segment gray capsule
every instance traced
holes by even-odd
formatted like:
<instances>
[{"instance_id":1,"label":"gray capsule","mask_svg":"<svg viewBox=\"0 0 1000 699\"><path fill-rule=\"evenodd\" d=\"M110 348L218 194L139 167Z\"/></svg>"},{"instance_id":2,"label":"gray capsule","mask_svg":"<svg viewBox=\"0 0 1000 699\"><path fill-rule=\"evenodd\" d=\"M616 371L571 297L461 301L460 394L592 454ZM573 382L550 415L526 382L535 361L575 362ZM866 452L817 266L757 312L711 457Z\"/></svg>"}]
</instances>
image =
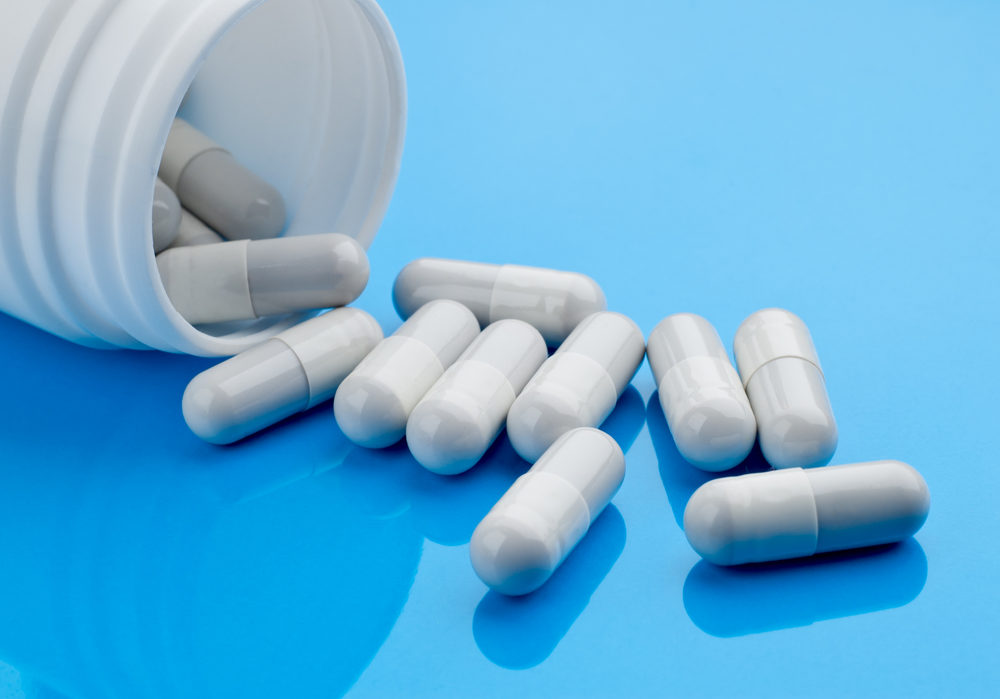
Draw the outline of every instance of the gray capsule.
<instances>
[{"instance_id":1,"label":"gray capsule","mask_svg":"<svg viewBox=\"0 0 1000 699\"><path fill-rule=\"evenodd\" d=\"M633 378L645 355L645 342L641 330L630 318L614 312L600 312L587 317L542 366L511 406L507 420L507 431L512 445L521 457L533 463L563 434L577 427L597 427L606 419Z\"/></svg>"},{"instance_id":2,"label":"gray capsule","mask_svg":"<svg viewBox=\"0 0 1000 699\"><path fill-rule=\"evenodd\" d=\"M383 338L381 328L369 314L353 307L335 310L286 330L275 337L201 373L192 380L185 391L182 404L184 418L192 432L206 441L217 444L232 443L279 421L330 399L343 379Z\"/></svg>"},{"instance_id":3,"label":"gray capsule","mask_svg":"<svg viewBox=\"0 0 1000 699\"><path fill-rule=\"evenodd\" d=\"M170 248L199 246L225 242L223 238L207 226L190 212L182 208L180 225L177 237L170 246Z\"/></svg>"},{"instance_id":4,"label":"gray capsule","mask_svg":"<svg viewBox=\"0 0 1000 699\"><path fill-rule=\"evenodd\" d=\"M178 236L182 218L182 210L179 200L172 190L158 177L155 183L152 210L152 231L154 252L159 253L171 246L176 240Z\"/></svg>"},{"instance_id":5,"label":"gray capsule","mask_svg":"<svg viewBox=\"0 0 1000 699\"><path fill-rule=\"evenodd\" d=\"M545 342L537 330L523 321L507 319L489 325L432 387L410 414L406 428L406 440L411 452L421 465L438 474L453 475L467 471L479 461L501 432L509 409L516 397L548 356Z\"/></svg>"},{"instance_id":6,"label":"gray capsule","mask_svg":"<svg viewBox=\"0 0 1000 699\"><path fill-rule=\"evenodd\" d=\"M404 438L408 417L426 393L477 337L481 331L471 311L461 304L446 300L438 300L424 306L408 320L391 336L382 341L343 382L335 395L334 410L336 420L345 436L358 445L370 448L385 448Z\"/></svg>"},{"instance_id":7,"label":"gray capsule","mask_svg":"<svg viewBox=\"0 0 1000 699\"><path fill-rule=\"evenodd\" d=\"M647 354L657 385L660 403L679 452L690 464L707 471L722 471L730 469L745 459L753 447L757 431L754 415L738 374L730 363L718 333L707 320L694 314L682 313L669 316L656 326L648 339Z\"/></svg>"},{"instance_id":8,"label":"gray capsule","mask_svg":"<svg viewBox=\"0 0 1000 699\"><path fill-rule=\"evenodd\" d=\"M394 305L402 318L408 318L425 303L437 299L456 300L471 309L483 327L501 319L518 319L533 325L550 346L557 346L589 315L606 309L605 296L598 284L588 276L578 273L514 265L500 265L452 260L425 258L410 263L398 274L393 291Z\"/></svg>"},{"instance_id":9,"label":"gray capsule","mask_svg":"<svg viewBox=\"0 0 1000 699\"><path fill-rule=\"evenodd\" d=\"M734 341L734 352L738 368L757 422L760 447L764 457L773 468L786 468L822 466L831 460L838 442L838 432L818 356L808 329L799 317L787 310L772 308L758 311L747 318L738 329Z\"/></svg>"},{"instance_id":10,"label":"gray capsule","mask_svg":"<svg viewBox=\"0 0 1000 699\"><path fill-rule=\"evenodd\" d=\"M920 529L928 515L930 500L926 482L916 470L901 461L881 461L806 469L792 468L712 480L700 487L691 497L684 514L684 531L691 545L706 560L719 565L736 565L809 556L819 553L878 545L903 540Z\"/></svg>"},{"instance_id":11,"label":"gray capsule","mask_svg":"<svg viewBox=\"0 0 1000 699\"><path fill-rule=\"evenodd\" d=\"M575 547L621 486L625 473L625 460L621 447L608 435L593 428L578 428L563 435L549 448L532 468L515 482L475 529L470 542L470 558L476 574L495 591L508 595L524 595L541 587Z\"/></svg>"},{"instance_id":12,"label":"gray capsule","mask_svg":"<svg viewBox=\"0 0 1000 699\"><path fill-rule=\"evenodd\" d=\"M353 238L339 233L254 241L236 241L192 247L173 248L157 256L157 264L165 290L175 308L190 324L228 322L347 305L363 293L369 277L369 264L365 251Z\"/></svg>"},{"instance_id":13,"label":"gray capsule","mask_svg":"<svg viewBox=\"0 0 1000 699\"><path fill-rule=\"evenodd\" d=\"M281 194L271 185L239 163L231 154L185 121L175 118L162 158L158 175L177 195L183 205L221 235L229 240L274 238L282 232L286 224L286 207Z\"/></svg>"}]
</instances>

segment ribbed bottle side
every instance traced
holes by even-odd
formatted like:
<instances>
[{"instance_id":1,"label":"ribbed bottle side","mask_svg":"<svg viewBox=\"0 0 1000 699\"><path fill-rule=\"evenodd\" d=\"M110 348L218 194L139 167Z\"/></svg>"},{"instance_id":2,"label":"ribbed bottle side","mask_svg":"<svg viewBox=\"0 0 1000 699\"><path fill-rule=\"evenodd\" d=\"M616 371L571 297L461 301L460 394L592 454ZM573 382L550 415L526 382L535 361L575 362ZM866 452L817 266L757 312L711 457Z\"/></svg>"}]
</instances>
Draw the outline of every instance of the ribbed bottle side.
<instances>
[{"instance_id":1,"label":"ribbed bottle side","mask_svg":"<svg viewBox=\"0 0 1000 699\"><path fill-rule=\"evenodd\" d=\"M53 65L60 40L65 37L66 21L73 7L71 0L52 0L38 3L6 3L0 10L0 20L5 48L0 66L3 83L0 104L0 274L0 301L4 310L52 332L83 342L90 336L68 313L49 269L50 240L39 230L45 217L40 211L45 194L46 151L51 150L50 121L44 118L39 122L29 117L59 99L51 90L59 89L43 76L57 67Z\"/></svg>"}]
</instances>

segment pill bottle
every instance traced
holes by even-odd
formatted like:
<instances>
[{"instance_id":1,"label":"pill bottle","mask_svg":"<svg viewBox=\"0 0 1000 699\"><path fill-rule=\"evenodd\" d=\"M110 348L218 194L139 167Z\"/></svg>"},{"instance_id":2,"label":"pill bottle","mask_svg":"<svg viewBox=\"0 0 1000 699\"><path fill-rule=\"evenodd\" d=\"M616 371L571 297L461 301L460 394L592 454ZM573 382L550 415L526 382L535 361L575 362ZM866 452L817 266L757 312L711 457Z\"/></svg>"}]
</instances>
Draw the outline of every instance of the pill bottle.
<instances>
[{"instance_id":1,"label":"pill bottle","mask_svg":"<svg viewBox=\"0 0 1000 699\"><path fill-rule=\"evenodd\" d=\"M367 248L381 223L397 179L405 132L406 92L402 61L392 29L374 0L22 0L0 2L0 309L59 336L91 347L149 348L208 356L230 355L252 346L301 319L289 317L208 329L191 327L170 305L157 272L151 239L151 208L154 182L169 129L178 113L283 193L288 209L287 236L336 231L353 235Z\"/></svg>"}]
</instances>

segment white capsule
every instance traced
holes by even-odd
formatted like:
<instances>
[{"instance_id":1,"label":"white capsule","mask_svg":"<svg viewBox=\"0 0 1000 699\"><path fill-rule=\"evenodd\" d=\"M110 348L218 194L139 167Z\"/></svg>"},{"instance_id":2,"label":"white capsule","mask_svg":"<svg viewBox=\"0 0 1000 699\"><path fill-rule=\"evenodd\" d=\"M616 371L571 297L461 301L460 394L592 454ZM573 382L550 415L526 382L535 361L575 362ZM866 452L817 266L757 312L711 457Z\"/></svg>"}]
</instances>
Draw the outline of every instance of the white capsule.
<instances>
[{"instance_id":1,"label":"white capsule","mask_svg":"<svg viewBox=\"0 0 1000 699\"><path fill-rule=\"evenodd\" d=\"M593 313L607 309L604 293L594 280L583 274L514 265L504 265L426 258L409 263L400 273L395 282L393 296L396 309L402 318L407 318L426 302L436 299L449 299L461 302L473 311L482 326L504 319L518 319L529 323L539 330L549 346L558 346L582 320Z\"/></svg>"},{"instance_id":2,"label":"white capsule","mask_svg":"<svg viewBox=\"0 0 1000 699\"><path fill-rule=\"evenodd\" d=\"M765 309L752 314L738 328L734 342L734 352L738 369L757 422L759 442L763 456L772 467L781 468L821 466L829 462L837 446L838 433L818 357L809 332L803 321L791 312L780 309Z\"/></svg>"},{"instance_id":3,"label":"white capsule","mask_svg":"<svg viewBox=\"0 0 1000 699\"><path fill-rule=\"evenodd\" d=\"M469 309L456 302L442 300L428 304L419 310L392 335L381 342L341 384L334 401L335 417L340 428L351 441L364 447L379 448L390 446L403 438L409 416L422 397L480 334L479 324Z\"/></svg>"},{"instance_id":4,"label":"white capsule","mask_svg":"<svg viewBox=\"0 0 1000 699\"><path fill-rule=\"evenodd\" d=\"M268 240L224 242L220 244L173 248L157 255L157 263L164 288L174 307L189 322L194 324L236 321L309 310L344 306L352 302L363 292L369 277L369 263L365 251L353 238L339 234L325 234Z\"/></svg>"},{"instance_id":5,"label":"white capsule","mask_svg":"<svg viewBox=\"0 0 1000 699\"><path fill-rule=\"evenodd\" d=\"M607 434L593 428L578 428L561 436L529 471L518 479L478 525L471 538L470 553L473 568L482 581L496 591L508 595L522 595L534 591L544 584L577 544L620 487L625 473L625 458L618 444Z\"/></svg>"},{"instance_id":6,"label":"white capsule","mask_svg":"<svg viewBox=\"0 0 1000 699\"><path fill-rule=\"evenodd\" d=\"M406 439L410 450L418 462L430 471L445 475L453 475L466 471L478 462L502 430L511 404L548 356L545 342L537 330L526 323L516 320L502 320L488 326L433 386L413 410L406 425Z\"/></svg>"},{"instance_id":7,"label":"white capsule","mask_svg":"<svg viewBox=\"0 0 1000 699\"><path fill-rule=\"evenodd\" d=\"M155 184L152 211L152 224L153 246L155 252L159 253L171 246L178 237L182 214L180 202L172 190L157 177Z\"/></svg>"},{"instance_id":8,"label":"white capsule","mask_svg":"<svg viewBox=\"0 0 1000 699\"><path fill-rule=\"evenodd\" d=\"M685 459L698 468L714 472L730 469L744 460L752 449L756 436L756 422L740 378L730 362L719 335L707 320L697 315L683 313L668 316L654 329L648 340L647 355L658 387L659 401L678 450Z\"/></svg>"},{"instance_id":9,"label":"white capsule","mask_svg":"<svg viewBox=\"0 0 1000 699\"><path fill-rule=\"evenodd\" d=\"M273 238L281 233L286 223L286 208L282 196L274 187L240 164L231 154L185 121L175 118L160 164L159 176L177 195L183 205L220 234L230 240Z\"/></svg>"},{"instance_id":10,"label":"white capsule","mask_svg":"<svg viewBox=\"0 0 1000 699\"><path fill-rule=\"evenodd\" d=\"M343 379L383 338L382 329L369 314L355 308L342 308L306 321L196 376L189 384L184 394L182 405L185 420L192 431L206 441L217 444L232 443L290 416L330 399Z\"/></svg>"},{"instance_id":11,"label":"white capsule","mask_svg":"<svg viewBox=\"0 0 1000 699\"><path fill-rule=\"evenodd\" d=\"M808 556L819 553L897 542L910 536L920 529L927 516L930 502L926 482L914 468L900 461L876 461L810 469L793 468L712 480L700 487L691 497L684 515L685 534L693 548L706 560L719 565L735 565Z\"/></svg>"},{"instance_id":12,"label":"white capsule","mask_svg":"<svg viewBox=\"0 0 1000 699\"><path fill-rule=\"evenodd\" d=\"M615 312L600 312L592 315L582 322L559 348L543 365L511 406L507 421L508 436L517 453L527 461L534 462L563 434L576 427L597 427L607 418L643 360L646 346L642 332L631 319Z\"/></svg>"},{"instance_id":13,"label":"white capsule","mask_svg":"<svg viewBox=\"0 0 1000 699\"><path fill-rule=\"evenodd\" d=\"M177 237L170 246L171 248L200 246L225 242L223 238L212 230L190 212L182 208L180 224Z\"/></svg>"}]
</instances>

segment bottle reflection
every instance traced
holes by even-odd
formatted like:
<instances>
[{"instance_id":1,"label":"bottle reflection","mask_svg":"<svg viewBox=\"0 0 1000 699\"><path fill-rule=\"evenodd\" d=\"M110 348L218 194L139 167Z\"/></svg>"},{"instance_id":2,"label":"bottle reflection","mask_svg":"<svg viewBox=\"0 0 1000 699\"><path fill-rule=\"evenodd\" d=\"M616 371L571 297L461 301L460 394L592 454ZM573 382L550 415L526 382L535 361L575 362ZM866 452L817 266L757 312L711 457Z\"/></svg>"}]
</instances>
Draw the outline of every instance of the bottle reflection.
<instances>
[{"instance_id":1,"label":"bottle reflection","mask_svg":"<svg viewBox=\"0 0 1000 699\"><path fill-rule=\"evenodd\" d=\"M422 539L402 522L360 515L349 506L353 496L337 487L328 473L347 448L332 423L328 404L232 448L207 446L188 433L177 408L186 381L208 362L152 353L96 352L75 347L2 317L6 340L22 344L6 399L19 410L0 424L0 441L9 450L0 463L0 525L4 574L0 579L0 657L20 671L22 686L45 688L44 696L155 697L198 696L337 696L347 691L373 658L403 609L421 555ZM51 366L73 367L52 379ZM45 362L24 360L35 352L44 354Z\"/></svg>"},{"instance_id":2,"label":"bottle reflection","mask_svg":"<svg viewBox=\"0 0 1000 699\"><path fill-rule=\"evenodd\" d=\"M91 351L68 344L11 319L0 317L4 338L23 349L11 360L7 404L19 406L0 422L0 441L7 451L0 463L0 526L5 576L0 577L0 657L22 672L25 685L71 696L335 696L347 691L374 656L402 610L420 558L423 537L449 546L467 544L476 525L528 465L516 455L504 433L477 467L458 477L440 477L419 467L402 444L378 452L353 447L337 429L327 403L228 448L205 444L190 434L179 415L180 398L187 381L211 361L152 353ZM624 547L624 521L612 506L541 594L521 603L530 613L520 626L492 622L489 596L477 611L476 637L489 657L526 665L543 661L567 631ZM641 429L645 410L639 393L630 386L603 427L627 450ZM55 376L51 366L73 367Z\"/></svg>"},{"instance_id":3,"label":"bottle reflection","mask_svg":"<svg viewBox=\"0 0 1000 699\"><path fill-rule=\"evenodd\" d=\"M615 505L609 505L592 526L588 533L544 586L535 592L522 597L509 597L490 591L483 597L476 610L473 621L473 633L480 651L493 663L509 669L526 669L536 666L549 657L589 603L590 598L607 575L623 551L626 539L626 525Z\"/></svg>"},{"instance_id":4,"label":"bottle reflection","mask_svg":"<svg viewBox=\"0 0 1000 699\"><path fill-rule=\"evenodd\" d=\"M916 598L923 589L927 575L927 562L923 550L913 538L900 543L783 562L725 568L701 561L692 568L684 584L683 600L688 616L703 631L716 637L733 637L787 628L806 626L819 621L840 618L904 606Z\"/></svg>"},{"instance_id":5,"label":"bottle reflection","mask_svg":"<svg viewBox=\"0 0 1000 699\"><path fill-rule=\"evenodd\" d=\"M645 416L659 466L659 472L675 519L679 527L683 528L683 515L688 501L693 493L702 485L712 479L768 470L771 468L763 458L757 444L743 463L728 471L717 473L705 472L693 466L684 459L678 451L661 408L658 392L654 392L648 400Z\"/></svg>"}]
</instances>

